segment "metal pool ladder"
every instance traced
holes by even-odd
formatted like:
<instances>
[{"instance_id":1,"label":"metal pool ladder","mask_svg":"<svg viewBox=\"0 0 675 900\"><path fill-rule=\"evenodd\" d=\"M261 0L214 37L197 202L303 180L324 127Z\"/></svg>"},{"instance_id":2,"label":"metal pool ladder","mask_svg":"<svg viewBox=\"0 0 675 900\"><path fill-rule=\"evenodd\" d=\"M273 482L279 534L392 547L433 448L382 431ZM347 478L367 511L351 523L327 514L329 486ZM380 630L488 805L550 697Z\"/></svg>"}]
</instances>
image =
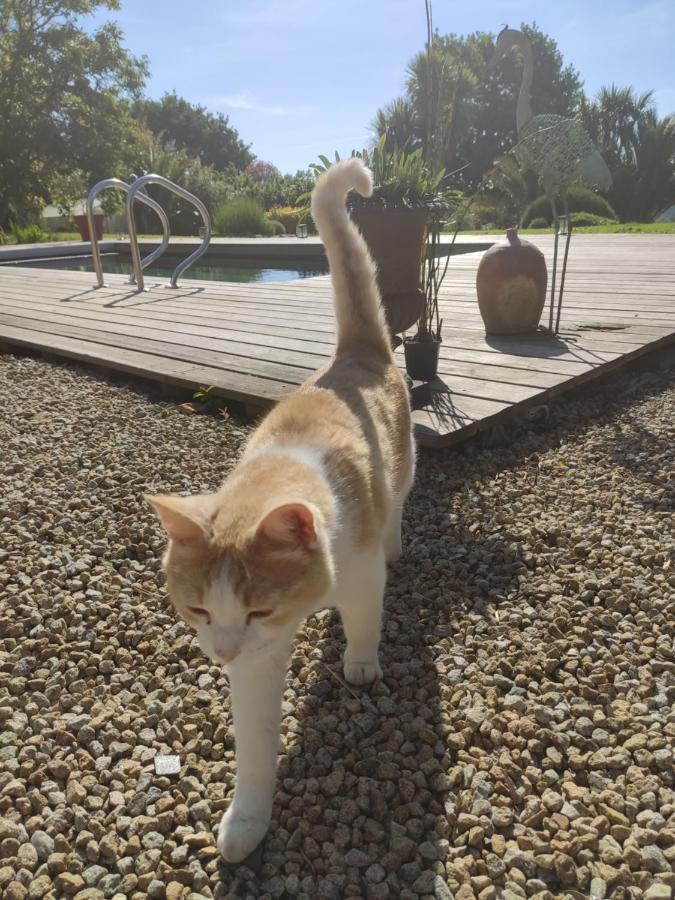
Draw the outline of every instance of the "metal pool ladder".
<instances>
[{"instance_id":1,"label":"metal pool ladder","mask_svg":"<svg viewBox=\"0 0 675 900\"><path fill-rule=\"evenodd\" d=\"M118 179L107 179L94 186L88 194L87 211L93 260L99 287L104 285L99 249L93 225L93 201L98 192L108 187L114 187L124 190L126 194L126 214L133 271L129 283L136 283L138 292L145 290L143 270L158 259L167 248L169 243L169 221L165 211L161 205L146 194L144 189L147 184L159 184L194 205L201 215L204 223L204 234L201 246L177 265L171 277L170 288L178 288L178 277L205 253L208 248L211 237L211 219L206 206L193 194L163 176L156 174L147 174L138 178L130 185ZM163 237L160 245L143 259L141 259L134 215L134 204L136 200L151 208L159 215L163 230Z\"/></svg>"},{"instance_id":2,"label":"metal pool ladder","mask_svg":"<svg viewBox=\"0 0 675 900\"><path fill-rule=\"evenodd\" d=\"M204 254L208 248L211 236L211 221L209 213L204 203L191 193L163 176L156 174L146 174L135 180L127 193L126 204L127 227L129 235L132 262L138 291L144 290L143 267L139 249L133 210L134 199L138 199L143 202L145 195L141 190L148 184L159 184L194 205L201 215L204 223L204 234L201 246L177 265L171 277L171 287L176 289L178 277Z\"/></svg>"},{"instance_id":3,"label":"metal pool ladder","mask_svg":"<svg viewBox=\"0 0 675 900\"><path fill-rule=\"evenodd\" d=\"M116 178L109 178L100 181L92 187L87 196L87 215L93 263L97 279L97 287L108 287L104 282L102 264L95 228L93 208L95 199L100 192L106 189L112 188L119 189L127 195L131 187L127 182ZM159 258L169 245L170 231L169 221L165 211L159 203L145 194L140 194L138 200L158 214L162 225L163 237L159 246L142 260L141 268L146 268ZM134 272L130 278L130 283L136 283L137 277Z\"/></svg>"}]
</instances>

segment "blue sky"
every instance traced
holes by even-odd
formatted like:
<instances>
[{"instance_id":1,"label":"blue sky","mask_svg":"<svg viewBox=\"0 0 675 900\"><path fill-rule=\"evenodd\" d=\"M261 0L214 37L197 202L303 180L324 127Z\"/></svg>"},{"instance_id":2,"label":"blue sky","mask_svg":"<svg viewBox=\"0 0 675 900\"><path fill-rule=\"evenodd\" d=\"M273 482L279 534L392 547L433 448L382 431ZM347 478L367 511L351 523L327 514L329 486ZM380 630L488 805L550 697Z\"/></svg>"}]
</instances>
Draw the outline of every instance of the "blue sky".
<instances>
[{"instance_id":1,"label":"blue sky","mask_svg":"<svg viewBox=\"0 0 675 900\"><path fill-rule=\"evenodd\" d=\"M148 55L151 71L146 93L155 98L172 89L192 102L226 114L258 157L274 162L283 172L304 168L321 153L346 152L366 145L370 139L369 125L377 109L404 91L406 63L423 47L425 36L424 0L203 0L187 4L184 0L122 0L122 11L98 15L95 19L114 18L124 30L126 46L134 53ZM528 2L435 0L434 21L440 32L498 31L503 24L535 23L557 41L566 62L576 66L591 96L604 84L632 85L638 91L653 89L660 115L675 112L675 6L674 0L615 0L611 5L599 0L569 0L565 3Z\"/></svg>"}]
</instances>

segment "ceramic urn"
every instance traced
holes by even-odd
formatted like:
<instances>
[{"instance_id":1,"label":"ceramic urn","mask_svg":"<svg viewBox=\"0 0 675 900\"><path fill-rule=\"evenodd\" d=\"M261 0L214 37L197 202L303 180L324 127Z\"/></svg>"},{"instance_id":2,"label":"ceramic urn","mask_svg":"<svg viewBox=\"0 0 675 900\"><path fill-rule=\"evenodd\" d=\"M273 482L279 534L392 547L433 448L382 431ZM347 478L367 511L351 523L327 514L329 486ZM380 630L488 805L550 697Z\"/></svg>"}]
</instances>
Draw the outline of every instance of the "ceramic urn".
<instances>
[{"instance_id":1,"label":"ceramic urn","mask_svg":"<svg viewBox=\"0 0 675 900\"><path fill-rule=\"evenodd\" d=\"M477 271L476 284L479 308L487 334L514 334L536 330L544 307L547 282L547 269L543 253L531 243L518 237L517 228L507 229L505 242L495 245L486 251L481 260Z\"/></svg>"}]
</instances>

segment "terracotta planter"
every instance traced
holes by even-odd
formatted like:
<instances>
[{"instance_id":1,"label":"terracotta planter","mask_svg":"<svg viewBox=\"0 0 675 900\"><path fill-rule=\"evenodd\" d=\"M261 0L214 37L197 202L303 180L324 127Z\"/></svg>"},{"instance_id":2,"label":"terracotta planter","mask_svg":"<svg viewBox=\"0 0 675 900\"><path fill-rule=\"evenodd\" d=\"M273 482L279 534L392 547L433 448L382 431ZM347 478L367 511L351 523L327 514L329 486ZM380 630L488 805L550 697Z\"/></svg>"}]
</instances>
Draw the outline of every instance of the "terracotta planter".
<instances>
[{"instance_id":1,"label":"terracotta planter","mask_svg":"<svg viewBox=\"0 0 675 900\"><path fill-rule=\"evenodd\" d=\"M413 341L405 340L404 345L404 350L407 374L415 381L431 381L437 376L440 341Z\"/></svg>"},{"instance_id":2,"label":"terracotta planter","mask_svg":"<svg viewBox=\"0 0 675 900\"><path fill-rule=\"evenodd\" d=\"M547 280L547 270L544 256L539 249L529 242L519 238L516 229L509 229L506 234L507 242L496 245L487 250L480 261L476 278L476 287L480 312L484 322L486 333L499 334L512 334L536 330L545 303Z\"/></svg>"},{"instance_id":3,"label":"terracotta planter","mask_svg":"<svg viewBox=\"0 0 675 900\"><path fill-rule=\"evenodd\" d=\"M378 269L378 284L387 321L391 334L396 335L410 328L423 313L425 298L419 287L421 266L425 251L426 232L428 213L426 209L395 209L358 208L351 210L352 218L361 231Z\"/></svg>"},{"instance_id":4,"label":"terracotta planter","mask_svg":"<svg viewBox=\"0 0 675 900\"><path fill-rule=\"evenodd\" d=\"M87 215L75 215L74 220L77 228L83 241L90 241L90 236ZM104 214L94 214L94 219L96 239L100 241L103 237Z\"/></svg>"}]
</instances>

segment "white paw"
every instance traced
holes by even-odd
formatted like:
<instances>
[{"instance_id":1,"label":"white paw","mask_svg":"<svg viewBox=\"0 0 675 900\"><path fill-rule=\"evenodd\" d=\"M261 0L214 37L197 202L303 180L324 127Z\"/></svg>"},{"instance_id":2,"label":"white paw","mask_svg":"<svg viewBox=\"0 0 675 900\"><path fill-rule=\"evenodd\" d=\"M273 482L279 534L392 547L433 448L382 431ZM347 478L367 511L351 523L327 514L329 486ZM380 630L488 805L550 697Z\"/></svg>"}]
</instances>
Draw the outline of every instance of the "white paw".
<instances>
[{"instance_id":1,"label":"white paw","mask_svg":"<svg viewBox=\"0 0 675 900\"><path fill-rule=\"evenodd\" d=\"M382 671L377 658L373 661L365 662L344 662L344 674L345 678L350 684L361 685L370 683L377 679L382 677Z\"/></svg>"},{"instance_id":2,"label":"white paw","mask_svg":"<svg viewBox=\"0 0 675 900\"><path fill-rule=\"evenodd\" d=\"M230 808L223 816L220 825L217 843L218 848L225 861L231 863L238 863L244 860L253 852L263 839L269 827L269 818L264 819L234 814Z\"/></svg>"}]
</instances>

